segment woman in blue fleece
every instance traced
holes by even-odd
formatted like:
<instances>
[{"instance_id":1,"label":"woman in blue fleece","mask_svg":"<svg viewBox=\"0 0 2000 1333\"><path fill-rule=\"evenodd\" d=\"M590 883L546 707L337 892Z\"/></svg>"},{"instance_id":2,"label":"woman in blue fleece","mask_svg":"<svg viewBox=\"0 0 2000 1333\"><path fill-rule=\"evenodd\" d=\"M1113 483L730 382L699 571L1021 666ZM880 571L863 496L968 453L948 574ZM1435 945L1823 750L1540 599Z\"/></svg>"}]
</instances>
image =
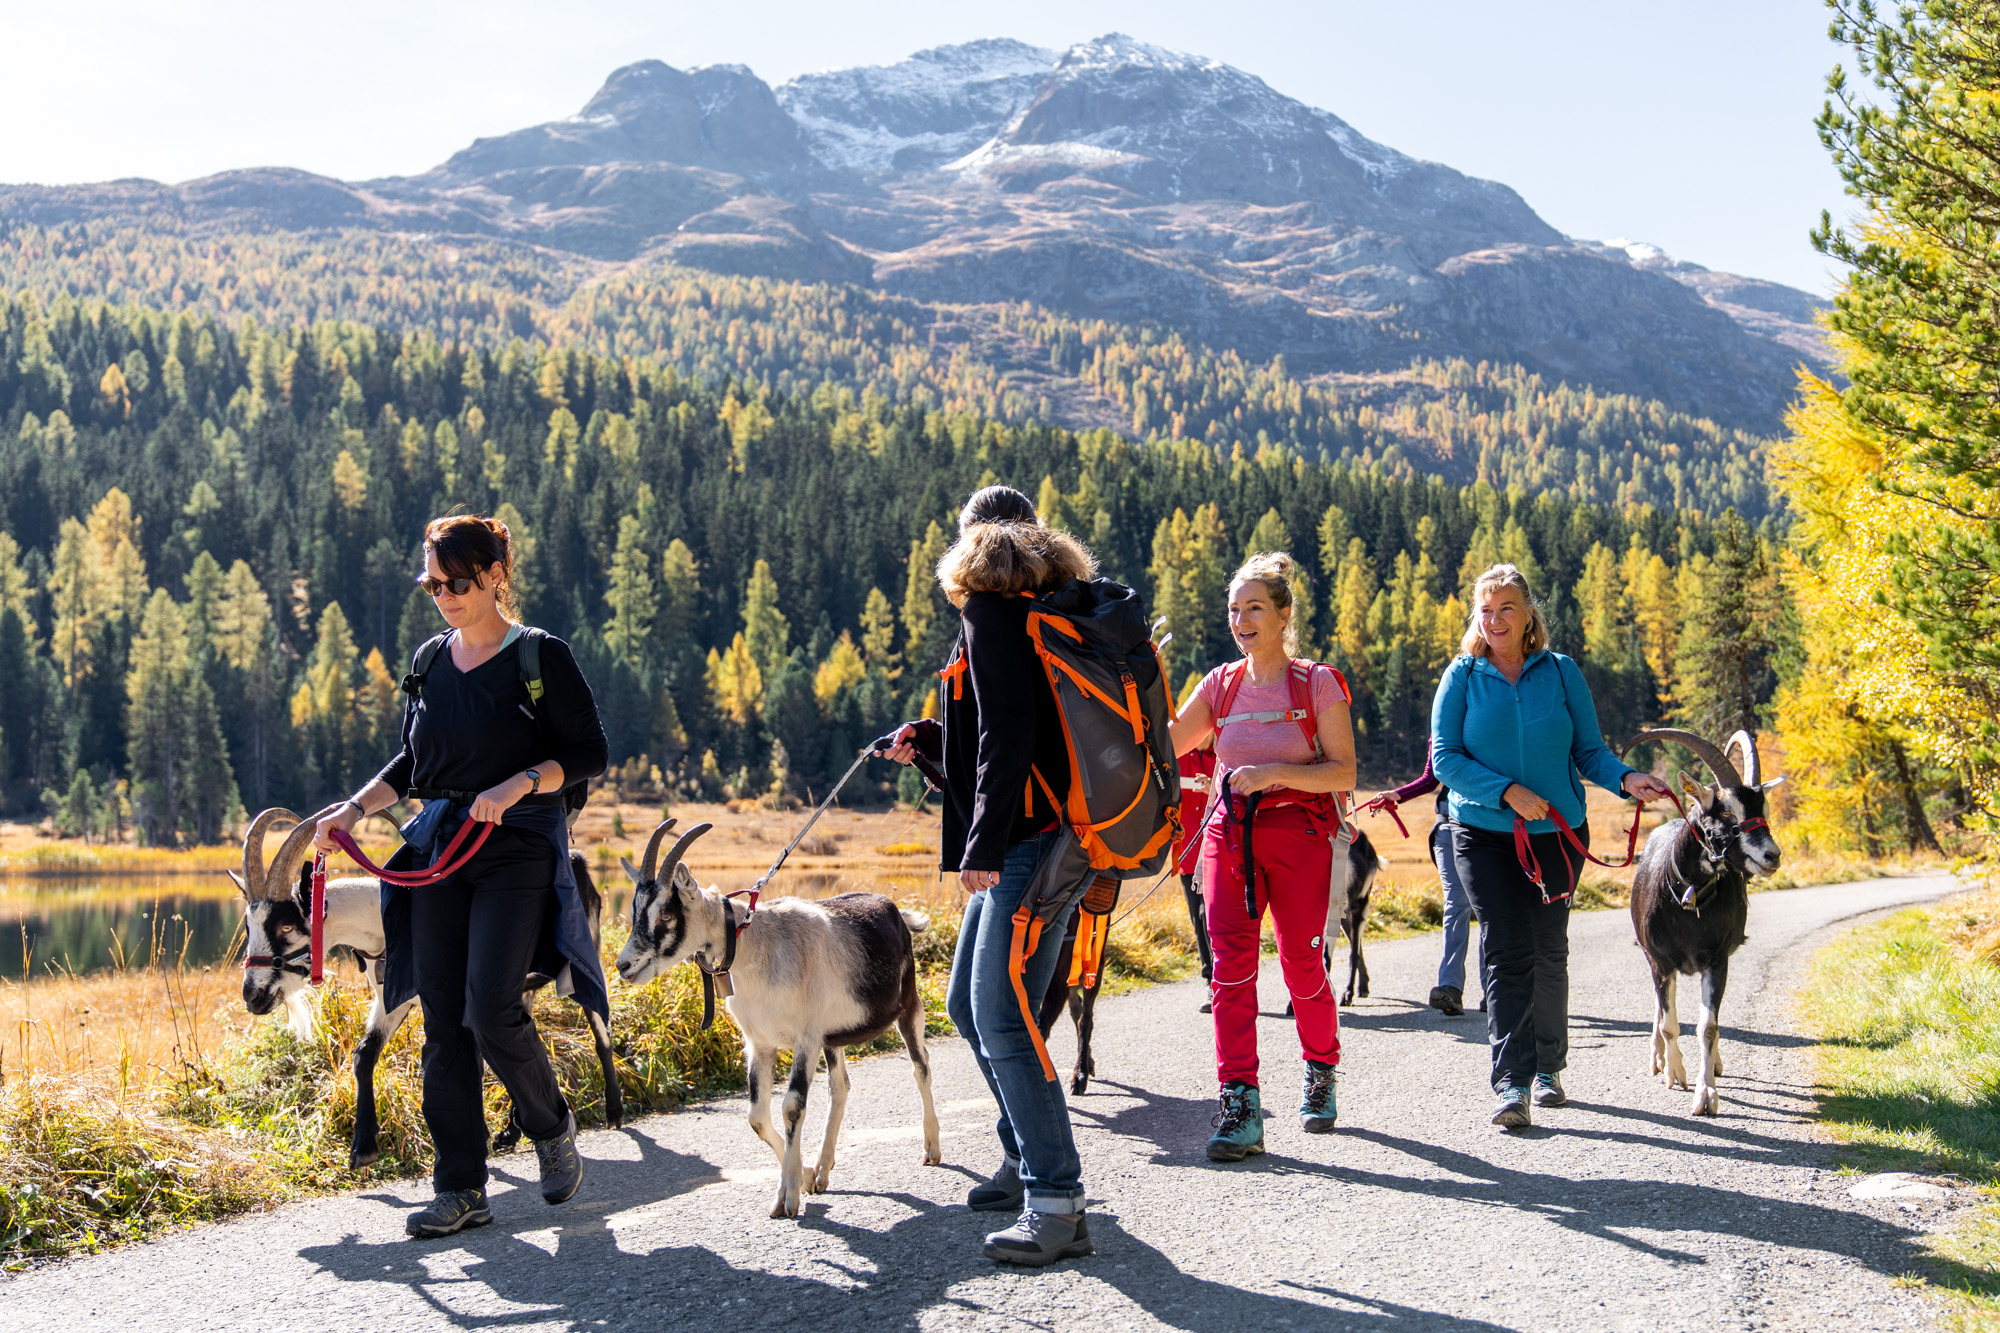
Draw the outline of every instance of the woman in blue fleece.
<instances>
[{"instance_id":1,"label":"woman in blue fleece","mask_svg":"<svg viewBox=\"0 0 2000 1333\"><path fill-rule=\"evenodd\" d=\"M1560 1078L1567 1054L1567 913L1582 858L1558 833L1549 812L1556 811L1587 844L1588 830L1582 778L1645 803L1668 795L1663 784L1621 763L1605 746L1590 692L1573 660L1548 649L1548 631L1520 570L1504 563L1485 571L1475 585L1470 623L1459 654L1443 674L1432 709L1433 768L1450 793L1453 845L1461 876L1481 925L1481 964L1492 1055L1492 1082L1499 1101L1493 1123L1511 1129L1530 1124L1529 1104L1558 1107L1566 1100ZM1516 826L1524 826L1545 884L1539 889L1522 866L1515 839Z\"/></svg>"}]
</instances>

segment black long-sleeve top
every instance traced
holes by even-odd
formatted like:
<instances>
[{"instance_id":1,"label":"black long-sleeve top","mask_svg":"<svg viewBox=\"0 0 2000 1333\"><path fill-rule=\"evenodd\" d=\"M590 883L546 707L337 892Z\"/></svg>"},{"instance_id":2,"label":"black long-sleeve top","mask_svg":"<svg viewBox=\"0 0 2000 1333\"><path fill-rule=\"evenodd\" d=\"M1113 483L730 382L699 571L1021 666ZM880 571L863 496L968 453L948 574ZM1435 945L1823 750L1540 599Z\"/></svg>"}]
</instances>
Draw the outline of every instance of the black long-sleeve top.
<instances>
[{"instance_id":1,"label":"black long-sleeve top","mask_svg":"<svg viewBox=\"0 0 2000 1333\"><path fill-rule=\"evenodd\" d=\"M963 606L960 644L967 670L941 683L942 752L947 798L942 812L941 860L944 870L1001 871L1008 847L1055 824L1061 816L1032 774L1038 771L1060 801L1068 793L1069 765L1054 697L1026 630L1030 599L996 593L974 593Z\"/></svg>"},{"instance_id":2,"label":"black long-sleeve top","mask_svg":"<svg viewBox=\"0 0 2000 1333\"><path fill-rule=\"evenodd\" d=\"M544 635L540 652L543 721L538 723L531 709L519 658L520 636L470 672L461 671L453 662L449 641L436 653L423 684L405 745L377 776L399 793L414 789L481 792L511 778L530 767L553 760L561 766L566 786L595 777L606 769L607 745L591 691L564 640ZM561 793L545 790L527 802L554 803Z\"/></svg>"}]
</instances>

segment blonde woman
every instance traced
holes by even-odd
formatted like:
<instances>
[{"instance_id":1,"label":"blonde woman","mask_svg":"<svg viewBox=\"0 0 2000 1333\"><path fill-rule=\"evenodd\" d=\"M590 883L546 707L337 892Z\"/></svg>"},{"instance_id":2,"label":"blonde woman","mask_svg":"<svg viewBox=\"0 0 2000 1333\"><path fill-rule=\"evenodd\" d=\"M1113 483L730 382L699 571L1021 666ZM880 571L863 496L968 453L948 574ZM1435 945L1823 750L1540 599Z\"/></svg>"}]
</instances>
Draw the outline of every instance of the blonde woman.
<instances>
[{"instance_id":1,"label":"blonde woman","mask_svg":"<svg viewBox=\"0 0 2000 1333\"><path fill-rule=\"evenodd\" d=\"M1665 786L1620 762L1605 746L1590 691L1574 661L1550 650L1547 628L1520 569L1506 563L1486 570L1475 584L1470 622L1458 657L1447 667L1434 699L1432 761L1437 779L1448 788L1454 858L1480 925L1481 968L1488 1013L1492 1084L1499 1101L1492 1122L1510 1130L1531 1124L1530 1104L1556 1108L1567 1099L1560 1079L1567 1055L1567 922L1569 899L1583 860L1556 831L1552 810L1588 843L1583 779L1644 803L1668 795ZM1516 843L1517 824L1526 833L1533 860L1542 868L1546 892L1529 878Z\"/></svg>"},{"instance_id":2,"label":"blonde woman","mask_svg":"<svg viewBox=\"0 0 2000 1333\"><path fill-rule=\"evenodd\" d=\"M1336 1126L1335 1070L1339 1060L1338 1011L1321 952L1330 892L1331 835L1339 827L1334 794L1353 788L1355 767L1347 684L1334 668L1296 659L1291 557L1281 552L1252 555L1236 573L1229 588L1229 628L1243 658L1210 671L1171 729L1176 752L1185 756L1213 736L1217 765L1210 815L1200 836L1201 878L1213 962L1211 994L1222 1105L1206 1150L1211 1161L1238 1161L1264 1151L1257 1034L1259 943L1264 912L1272 917L1285 984L1291 995L1304 1064L1300 1125L1306 1133L1326 1133Z\"/></svg>"}]
</instances>

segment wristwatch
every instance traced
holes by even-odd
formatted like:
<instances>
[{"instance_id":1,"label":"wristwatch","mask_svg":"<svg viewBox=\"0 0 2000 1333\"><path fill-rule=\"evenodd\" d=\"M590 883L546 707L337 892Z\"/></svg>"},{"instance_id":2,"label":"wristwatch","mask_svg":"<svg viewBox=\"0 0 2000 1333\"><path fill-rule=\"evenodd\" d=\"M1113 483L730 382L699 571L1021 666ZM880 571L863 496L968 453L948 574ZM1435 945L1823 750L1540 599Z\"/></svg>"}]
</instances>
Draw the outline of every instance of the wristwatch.
<instances>
[{"instance_id":1,"label":"wristwatch","mask_svg":"<svg viewBox=\"0 0 2000 1333\"><path fill-rule=\"evenodd\" d=\"M528 777L531 781L530 795L538 794L541 780L541 775L537 769L531 768L524 771L524 775Z\"/></svg>"}]
</instances>

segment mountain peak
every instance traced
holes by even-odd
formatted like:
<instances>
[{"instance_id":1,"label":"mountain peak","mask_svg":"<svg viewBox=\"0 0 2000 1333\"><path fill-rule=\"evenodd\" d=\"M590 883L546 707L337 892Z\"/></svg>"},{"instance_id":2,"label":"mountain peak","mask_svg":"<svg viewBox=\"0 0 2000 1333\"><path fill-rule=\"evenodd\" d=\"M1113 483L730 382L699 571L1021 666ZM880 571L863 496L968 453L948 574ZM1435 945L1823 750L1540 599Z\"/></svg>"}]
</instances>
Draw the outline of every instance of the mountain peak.
<instances>
[{"instance_id":1,"label":"mountain peak","mask_svg":"<svg viewBox=\"0 0 2000 1333\"><path fill-rule=\"evenodd\" d=\"M870 174L928 170L965 154L994 136L1030 101L1058 63L1058 53L1010 39L989 39L926 49L894 64L843 69L800 76L775 90L778 101L797 123L821 163Z\"/></svg>"},{"instance_id":2,"label":"mountain peak","mask_svg":"<svg viewBox=\"0 0 2000 1333\"><path fill-rule=\"evenodd\" d=\"M1172 73L1204 69L1231 69L1220 62L1172 50L1138 40L1126 34L1114 32L1072 46L1063 55L1057 67L1059 73L1101 69L1143 68Z\"/></svg>"}]
</instances>

